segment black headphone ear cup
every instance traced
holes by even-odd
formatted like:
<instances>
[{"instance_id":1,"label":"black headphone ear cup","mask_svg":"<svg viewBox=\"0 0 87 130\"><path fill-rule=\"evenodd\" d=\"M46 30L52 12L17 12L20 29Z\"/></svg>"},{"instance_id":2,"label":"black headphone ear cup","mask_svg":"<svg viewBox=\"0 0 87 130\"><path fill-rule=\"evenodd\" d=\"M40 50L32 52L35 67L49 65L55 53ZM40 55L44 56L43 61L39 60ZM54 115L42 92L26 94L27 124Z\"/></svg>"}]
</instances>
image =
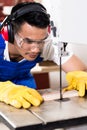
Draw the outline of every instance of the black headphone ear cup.
<instances>
[{"instance_id":1,"label":"black headphone ear cup","mask_svg":"<svg viewBox=\"0 0 87 130\"><path fill-rule=\"evenodd\" d=\"M11 23L7 25L8 35L8 42L12 43L13 45L14 41L14 34L13 25Z\"/></svg>"}]
</instances>

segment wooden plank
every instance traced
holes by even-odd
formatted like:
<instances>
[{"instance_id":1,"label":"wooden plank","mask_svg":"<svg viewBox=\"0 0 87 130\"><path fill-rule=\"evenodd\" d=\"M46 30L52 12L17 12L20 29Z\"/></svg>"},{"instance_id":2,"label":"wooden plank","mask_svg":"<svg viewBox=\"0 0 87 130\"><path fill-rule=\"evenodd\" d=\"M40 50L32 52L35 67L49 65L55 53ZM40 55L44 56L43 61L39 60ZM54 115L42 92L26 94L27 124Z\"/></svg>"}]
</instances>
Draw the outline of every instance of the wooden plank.
<instances>
[{"instance_id":1,"label":"wooden plank","mask_svg":"<svg viewBox=\"0 0 87 130\"><path fill-rule=\"evenodd\" d=\"M58 99L60 98L60 94L59 87L57 91L57 89L47 88L49 89L44 89L40 90L42 89L38 90L40 94L41 94L44 99L44 101L48 101ZM62 94L62 98L73 97L78 96L78 92L75 90L70 90L72 91L67 91L63 93Z\"/></svg>"}]
</instances>

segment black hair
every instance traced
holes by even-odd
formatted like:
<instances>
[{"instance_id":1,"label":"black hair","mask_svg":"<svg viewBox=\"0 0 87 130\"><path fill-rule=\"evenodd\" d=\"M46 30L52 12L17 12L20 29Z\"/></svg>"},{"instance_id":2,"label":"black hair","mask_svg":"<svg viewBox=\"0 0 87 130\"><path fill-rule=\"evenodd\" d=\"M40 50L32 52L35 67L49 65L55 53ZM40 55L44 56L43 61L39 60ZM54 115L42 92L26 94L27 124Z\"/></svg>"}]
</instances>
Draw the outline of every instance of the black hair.
<instances>
[{"instance_id":1,"label":"black hair","mask_svg":"<svg viewBox=\"0 0 87 130\"><path fill-rule=\"evenodd\" d=\"M41 12L43 11L38 11L36 10L25 14L19 17L13 21L13 25L16 26L16 30L17 28L16 32L24 22L26 22L31 25L34 26L41 28L46 28L50 23L50 18L48 13L47 15L47 11L45 7L41 4L37 2L23 2L21 3L20 3L14 6L11 11L11 14L15 13L15 12L25 6L26 8L28 4L29 5L32 5L30 6L34 5L38 5L45 11Z\"/></svg>"}]
</instances>

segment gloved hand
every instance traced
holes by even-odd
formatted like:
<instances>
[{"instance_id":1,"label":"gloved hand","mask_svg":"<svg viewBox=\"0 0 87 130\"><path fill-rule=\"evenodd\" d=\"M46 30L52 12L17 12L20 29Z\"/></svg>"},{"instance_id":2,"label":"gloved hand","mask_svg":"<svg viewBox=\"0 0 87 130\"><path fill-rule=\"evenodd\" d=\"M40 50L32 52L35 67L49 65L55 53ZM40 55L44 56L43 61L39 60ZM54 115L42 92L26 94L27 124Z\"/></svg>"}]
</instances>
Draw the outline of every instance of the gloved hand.
<instances>
[{"instance_id":1,"label":"gloved hand","mask_svg":"<svg viewBox=\"0 0 87 130\"><path fill-rule=\"evenodd\" d=\"M85 93L87 89L87 72L81 71L74 71L72 72L68 72L66 75L66 79L68 83L68 87L65 87L63 90L63 92L70 90L77 90L78 91L78 95L81 97L85 96Z\"/></svg>"},{"instance_id":2,"label":"gloved hand","mask_svg":"<svg viewBox=\"0 0 87 130\"><path fill-rule=\"evenodd\" d=\"M41 95L37 92L37 90L30 88L29 88L25 86L17 85L9 81L5 81L7 82L0 82L0 101L2 102L6 102L4 103L9 104L17 108L21 108L21 107L25 108L29 108L31 105L38 106L42 103L43 99Z\"/></svg>"}]
</instances>

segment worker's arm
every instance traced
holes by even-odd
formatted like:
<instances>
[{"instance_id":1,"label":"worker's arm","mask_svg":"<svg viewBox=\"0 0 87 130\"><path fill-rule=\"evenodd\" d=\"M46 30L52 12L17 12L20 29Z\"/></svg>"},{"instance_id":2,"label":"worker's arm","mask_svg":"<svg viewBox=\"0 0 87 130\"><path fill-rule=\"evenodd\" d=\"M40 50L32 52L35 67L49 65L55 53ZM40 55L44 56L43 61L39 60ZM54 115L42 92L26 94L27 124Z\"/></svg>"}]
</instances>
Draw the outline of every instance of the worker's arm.
<instances>
[{"instance_id":1,"label":"worker's arm","mask_svg":"<svg viewBox=\"0 0 87 130\"><path fill-rule=\"evenodd\" d=\"M62 65L62 70L67 73L67 72L80 70L85 71L87 71L87 67L79 58L74 55L72 55L72 57L66 62Z\"/></svg>"}]
</instances>

